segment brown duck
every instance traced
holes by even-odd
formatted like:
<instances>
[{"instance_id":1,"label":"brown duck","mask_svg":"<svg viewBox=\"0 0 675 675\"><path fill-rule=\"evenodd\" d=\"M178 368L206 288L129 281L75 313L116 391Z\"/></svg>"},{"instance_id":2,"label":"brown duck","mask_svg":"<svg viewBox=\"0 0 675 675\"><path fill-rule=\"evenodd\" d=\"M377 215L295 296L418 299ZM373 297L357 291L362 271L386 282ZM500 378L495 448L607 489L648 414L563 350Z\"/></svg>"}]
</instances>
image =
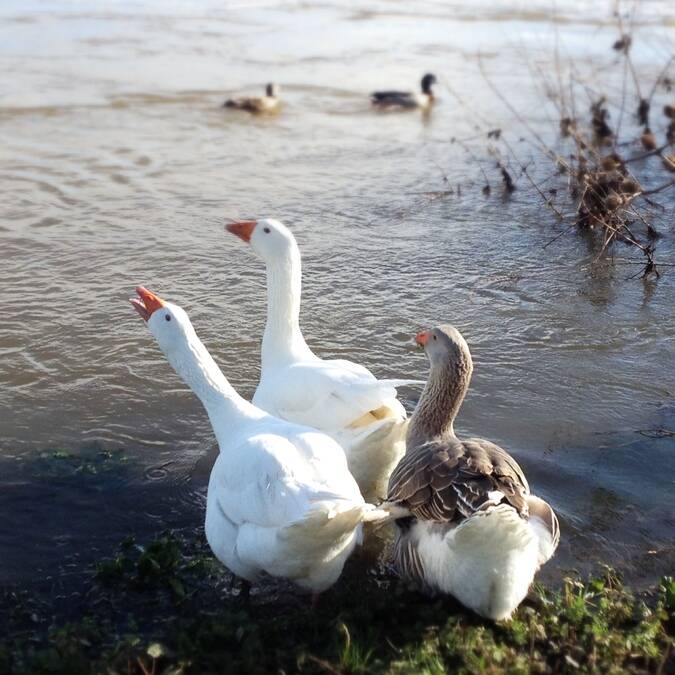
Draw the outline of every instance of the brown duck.
<instances>
[{"instance_id":1,"label":"brown duck","mask_svg":"<svg viewBox=\"0 0 675 675\"><path fill-rule=\"evenodd\" d=\"M247 111L253 113L274 113L279 111L281 103L279 95L280 93L280 87L275 84L271 83L266 85L265 95L258 97L242 97L225 100L224 107Z\"/></svg>"}]
</instances>

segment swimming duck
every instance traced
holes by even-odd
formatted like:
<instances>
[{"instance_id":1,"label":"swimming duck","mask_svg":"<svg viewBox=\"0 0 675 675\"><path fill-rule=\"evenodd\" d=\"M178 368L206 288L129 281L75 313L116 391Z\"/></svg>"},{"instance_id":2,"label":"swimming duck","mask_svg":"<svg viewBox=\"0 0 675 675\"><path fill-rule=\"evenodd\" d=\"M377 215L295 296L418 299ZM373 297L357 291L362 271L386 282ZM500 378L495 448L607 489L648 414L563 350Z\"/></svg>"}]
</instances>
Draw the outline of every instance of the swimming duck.
<instances>
[{"instance_id":1,"label":"swimming duck","mask_svg":"<svg viewBox=\"0 0 675 675\"><path fill-rule=\"evenodd\" d=\"M397 91L379 91L371 94L371 101L374 106L383 109L399 108L404 109L429 109L434 102L435 98L431 87L438 81L433 74L425 74L421 81L421 93Z\"/></svg>"},{"instance_id":2,"label":"swimming duck","mask_svg":"<svg viewBox=\"0 0 675 675\"><path fill-rule=\"evenodd\" d=\"M266 92L264 96L258 97L243 97L225 100L224 107L248 111L252 113L270 113L277 112L280 107L280 86L269 82L266 86Z\"/></svg>"},{"instance_id":3,"label":"swimming duck","mask_svg":"<svg viewBox=\"0 0 675 675\"><path fill-rule=\"evenodd\" d=\"M379 380L363 366L346 360L324 360L315 355L306 343L299 326L301 294L301 256L296 240L288 228L274 218L255 221L244 221L228 224L225 229L251 245L255 253L265 261L267 273L267 320L262 342L260 381L252 402L267 412L286 420L314 427L332 436L345 450L349 467L366 499L385 496L389 474L404 453L407 415L397 396L396 386L412 382L400 380Z\"/></svg>"},{"instance_id":4,"label":"swimming duck","mask_svg":"<svg viewBox=\"0 0 675 675\"><path fill-rule=\"evenodd\" d=\"M655 136L648 126L646 126L641 137L641 142L645 150L650 151L657 149L657 141Z\"/></svg>"},{"instance_id":5,"label":"swimming duck","mask_svg":"<svg viewBox=\"0 0 675 675\"><path fill-rule=\"evenodd\" d=\"M531 494L526 478L515 459L499 446L479 438L460 439L455 435L454 422L469 385L473 366L469 348L460 333L452 326L444 325L418 334L415 341L425 349L430 362L429 379L409 424L406 454L393 472L389 484L388 502L410 510L413 517L396 520L395 563L402 576L416 581L428 589L451 594L466 606L482 616L495 620L507 619L524 598L537 570L554 554L559 541L558 521L551 507L543 500Z\"/></svg>"},{"instance_id":6,"label":"swimming duck","mask_svg":"<svg viewBox=\"0 0 675 675\"><path fill-rule=\"evenodd\" d=\"M365 503L349 470L342 449L332 438L315 430L273 417L237 394L198 337L185 311L177 305L167 302L143 287L137 287L137 296L130 301L146 323L172 367L202 402L210 419L220 450L211 473L208 488L205 528L207 540L215 556L236 575L251 583L263 572L288 579L315 593L323 591L337 580L345 562L361 537L361 522L384 520L388 513Z\"/></svg>"}]
</instances>

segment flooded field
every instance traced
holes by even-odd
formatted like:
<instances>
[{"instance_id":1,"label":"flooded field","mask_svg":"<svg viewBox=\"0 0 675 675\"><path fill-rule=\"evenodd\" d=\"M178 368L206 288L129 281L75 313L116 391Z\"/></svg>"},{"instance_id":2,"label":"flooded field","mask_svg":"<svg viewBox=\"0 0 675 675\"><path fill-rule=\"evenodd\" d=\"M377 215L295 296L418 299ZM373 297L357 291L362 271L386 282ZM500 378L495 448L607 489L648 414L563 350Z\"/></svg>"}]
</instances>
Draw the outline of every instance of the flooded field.
<instances>
[{"instance_id":1,"label":"flooded field","mask_svg":"<svg viewBox=\"0 0 675 675\"><path fill-rule=\"evenodd\" d=\"M112 4L8 0L0 7L0 60L4 74L0 105L0 418L0 584L73 574L132 531L142 536L169 527L201 527L204 494L216 447L205 413L171 370L127 300L138 283L185 307L208 348L241 394L252 396L259 375L259 347L265 316L264 269L245 246L222 230L227 218L277 217L293 228L304 255L303 329L308 342L319 355L349 357L383 377L425 378L427 359L408 344L418 329L450 321L464 333L476 359L473 385L459 420L459 432L491 438L512 452L523 465L534 490L551 503L561 518L562 544L548 574L605 560L645 584L672 567L675 523L675 268L664 267L659 281L631 280L632 267L608 260L593 262L598 248L573 231L543 248L561 229L521 177L511 198L502 197L496 172L491 196L484 197L478 164L451 139L474 137L476 121L450 94L455 91L517 144L522 127L482 78L480 65L532 127L556 143L556 111L544 103L537 74L554 60L554 45L596 89L621 100L621 69L611 47L617 32L608 6L571 3L551 22L550 3L470 3L420 2L413 13L399 2L320 3L121 2ZM634 62L648 89L675 48L675 10L669 2L644 2L635 20ZM377 88L414 87L427 70L438 75L440 101L431 114L377 114L369 108L368 93ZM220 108L227 95L259 92L268 80L281 83L284 109L277 117L256 117ZM675 201L665 192L656 260L675 262ZM650 186L664 181L660 164L646 159L641 170ZM405 389L403 402L412 411L418 391ZM671 95L659 90L653 108L658 112ZM451 186L452 194L433 199L427 194Z\"/></svg>"}]
</instances>

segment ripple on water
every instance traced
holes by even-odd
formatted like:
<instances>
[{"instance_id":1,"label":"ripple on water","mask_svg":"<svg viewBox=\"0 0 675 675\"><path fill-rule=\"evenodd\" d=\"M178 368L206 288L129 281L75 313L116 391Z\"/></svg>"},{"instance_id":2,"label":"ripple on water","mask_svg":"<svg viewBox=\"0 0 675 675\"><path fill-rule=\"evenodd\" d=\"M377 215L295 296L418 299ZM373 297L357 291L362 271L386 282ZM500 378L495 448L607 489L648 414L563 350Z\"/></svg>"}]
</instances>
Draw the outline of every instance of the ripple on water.
<instances>
[{"instance_id":1,"label":"ripple on water","mask_svg":"<svg viewBox=\"0 0 675 675\"><path fill-rule=\"evenodd\" d=\"M545 118L513 42L513 35L547 67L550 26L505 6L480 9L491 21L468 21L469 5L421 3L415 18L425 30L410 30L410 18L382 8L306 7L301 11L245 6L225 13L190 8L203 22L186 27L178 3L161 8L162 21L150 20L142 7L98 10L85 1L77 15L54 8L49 21L32 24L15 0L10 13L21 26L21 54L46 53L39 69L32 58L17 59L12 41L0 43L9 77L0 106L3 140L0 206L0 506L13 530L0 529L4 575L43 572L68 550L106 551L127 533L202 522L204 493L216 448L206 415L169 367L127 299L139 282L184 306L219 364L241 393L250 397L259 376L259 346L265 315L264 272L249 248L223 232L225 218L277 216L291 225L302 247L305 267L302 324L310 344L322 355L358 359L380 376L418 378L426 375L427 361L408 341L421 328L451 321L465 333L476 359L473 385L459 419L460 431L499 441L522 461L536 491L552 501L564 525L559 564L572 566L600 558L639 566L639 552L674 534L671 497L661 476L672 474L673 437L633 438L635 429L675 428L671 409L675 335L673 276L667 272L650 291L618 263L593 264L598 244L570 233L547 246L560 230L521 185L511 200L501 198L489 164L492 196L482 196L483 177L475 163L452 138L472 137L477 123L443 86L433 116L372 114L367 93L383 86L413 86L423 69L452 74L452 86L515 138L513 122L494 106L494 96L480 76L475 55L506 84L517 109L536 112L535 125ZM599 8L572 2L557 30L560 41L571 40L580 70L613 60L614 19L598 20ZM219 108L228 93L257 91L271 75L284 84L285 109L277 118L252 118ZM128 464L78 458L91 443L100 452L123 447ZM672 206L665 202L664 237L658 243L659 256L673 256ZM653 79L654 53L635 43L636 67ZM669 3L652 2L643 12L671 16ZM56 447L75 453L77 459L40 457ZM419 391L402 389L405 405L412 409ZM262 76L259 63L276 64Z\"/></svg>"}]
</instances>

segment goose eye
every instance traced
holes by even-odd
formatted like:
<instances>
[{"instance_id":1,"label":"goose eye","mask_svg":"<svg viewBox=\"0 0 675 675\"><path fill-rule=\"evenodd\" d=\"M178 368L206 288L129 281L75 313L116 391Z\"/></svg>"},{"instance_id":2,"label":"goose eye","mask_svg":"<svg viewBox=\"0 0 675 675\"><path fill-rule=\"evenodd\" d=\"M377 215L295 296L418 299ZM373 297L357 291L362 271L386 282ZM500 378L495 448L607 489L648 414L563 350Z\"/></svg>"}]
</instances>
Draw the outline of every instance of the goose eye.
<instances>
[{"instance_id":1,"label":"goose eye","mask_svg":"<svg viewBox=\"0 0 675 675\"><path fill-rule=\"evenodd\" d=\"M165 316L165 320L167 321L171 321L171 316L167 314Z\"/></svg>"},{"instance_id":2,"label":"goose eye","mask_svg":"<svg viewBox=\"0 0 675 675\"><path fill-rule=\"evenodd\" d=\"M437 336L435 334L433 337L433 340L437 340Z\"/></svg>"},{"instance_id":3,"label":"goose eye","mask_svg":"<svg viewBox=\"0 0 675 675\"><path fill-rule=\"evenodd\" d=\"M270 228L268 227L264 227L264 232L266 233L270 233Z\"/></svg>"}]
</instances>

